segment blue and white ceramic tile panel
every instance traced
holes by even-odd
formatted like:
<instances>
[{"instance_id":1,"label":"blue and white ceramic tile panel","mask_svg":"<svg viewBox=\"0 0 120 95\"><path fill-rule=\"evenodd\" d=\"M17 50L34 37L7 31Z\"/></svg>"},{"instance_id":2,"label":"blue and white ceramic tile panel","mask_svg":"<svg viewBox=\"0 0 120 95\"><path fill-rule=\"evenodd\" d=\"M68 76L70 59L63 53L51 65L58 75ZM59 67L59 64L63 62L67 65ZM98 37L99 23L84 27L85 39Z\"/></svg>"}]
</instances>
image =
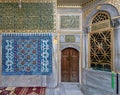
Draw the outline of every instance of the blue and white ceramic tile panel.
<instances>
[{"instance_id":1,"label":"blue and white ceramic tile panel","mask_svg":"<svg viewBox=\"0 0 120 95\"><path fill-rule=\"evenodd\" d=\"M2 68L2 74L5 75L50 75L52 72L52 34L2 34Z\"/></svg>"},{"instance_id":2,"label":"blue and white ceramic tile panel","mask_svg":"<svg viewBox=\"0 0 120 95\"><path fill-rule=\"evenodd\" d=\"M22 35L16 36L16 32L15 34L11 34L3 39L2 41L2 43L4 39L4 44L1 49L1 47L0 46L1 51L3 47L7 47L2 50L4 51L3 55L9 54L9 53L13 55L10 59L10 57L3 56L3 59L5 59L3 64L1 63L0 65L3 66L4 69L0 68L1 72L0 73L0 86L39 86L52 88L56 87L56 86L58 82L58 76L57 78L58 72L58 59L56 51L58 51L58 45L52 42L55 36L53 33L47 34L42 35L42 33L36 35L36 32L35 35L32 33L30 34L24 33L23 32L24 36ZM12 59L14 62L15 63L5 64L8 59L11 62ZM14 40L14 46L10 41L10 40ZM8 69L8 71L12 70L10 71L12 72L6 72L7 68ZM10 49L14 49L15 50L14 52ZM25 51L24 48L27 48ZM15 62L18 62L17 65ZM12 36L12 37L9 36L13 35ZM6 39L9 39L9 42L8 40ZM4 33L3 35L5 36ZM46 41L49 40L48 42ZM29 37L27 36L29 35ZM14 68L13 66L14 64ZM11 67L12 69L10 69ZM41 37L42 36L44 37ZM6 41L7 40L7 43ZM26 44L23 44L24 43ZM17 51L19 52L16 52ZM27 63L29 64L26 64Z\"/></svg>"}]
</instances>

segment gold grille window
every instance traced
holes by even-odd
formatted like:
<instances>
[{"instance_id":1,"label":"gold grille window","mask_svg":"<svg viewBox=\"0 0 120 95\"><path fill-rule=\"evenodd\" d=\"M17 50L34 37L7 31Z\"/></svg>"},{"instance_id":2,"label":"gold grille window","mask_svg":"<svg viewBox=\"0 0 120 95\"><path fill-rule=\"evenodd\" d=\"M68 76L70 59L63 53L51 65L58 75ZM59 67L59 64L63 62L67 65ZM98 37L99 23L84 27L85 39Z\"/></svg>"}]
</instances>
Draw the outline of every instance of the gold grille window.
<instances>
[{"instance_id":1,"label":"gold grille window","mask_svg":"<svg viewBox=\"0 0 120 95\"><path fill-rule=\"evenodd\" d=\"M101 12L97 13L93 18L92 23L93 24L103 21L111 19L110 18L109 14L105 12Z\"/></svg>"},{"instance_id":2,"label":"gold grille window","mask_svg":"<svg viewBox=\"0 0 120 95\"><path fill-rule=\"evenodd\" d=\"M100 29L92 30L89 34L89 61L90 65L89 63L90 68L96 69L98 70L109 71L113 70L113 56L112 58L113 54L112 56L113 52L112 54L113 50L112 45L113 44L112 37L113 35L112 34L113 32L111 28L110 30L110 28L106 30L107 29L102 28ZM110 17L108 13L106 12L100 12L98 13L94 16L92 20L92 24L97 24L95 25L99 27L103 21L104 22L106 20L110 21Z\"/></svg>"},{"instance_id":3,"label":"gold grille window","mask_svg":"<svg viewBox=\"0 0 120 95\"><path fill-rule=\"evenodd\" d=\"M96 33L91 33L90 36L90 62L91 68L99 70L109 71L111 70L112 58L111 53L112 51L111 46L112 48L111 39L111 31L106 31L102 32Z\"/></svg>"}]
</instances>

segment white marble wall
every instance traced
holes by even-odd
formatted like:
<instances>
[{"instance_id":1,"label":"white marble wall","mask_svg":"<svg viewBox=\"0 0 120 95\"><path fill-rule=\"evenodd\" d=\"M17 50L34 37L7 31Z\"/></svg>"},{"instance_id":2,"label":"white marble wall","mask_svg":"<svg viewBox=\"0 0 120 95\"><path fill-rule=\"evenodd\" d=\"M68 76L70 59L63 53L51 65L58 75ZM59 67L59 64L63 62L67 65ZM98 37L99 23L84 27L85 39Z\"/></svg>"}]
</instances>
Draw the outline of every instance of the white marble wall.
<instances>
[{"instance_id":1,"label":"white marble wall","mask_svg":"<svg viewBox=\"0 0 120 95\"><path fill-rule=\"evenodd\" d=\"M84 69L84 72L86 72L84 76L86 76L86 81L85 79L86 82L84 86L83 84L84 88L83 86L83 91L85 94L86 95L116 95L116 74L114 78L115 82L114 80L114 87L115 87L113 90L112 85L112 76L111 78L112 73L110 72L101 71L93 70Z\"/></svg>"}]
</instances>

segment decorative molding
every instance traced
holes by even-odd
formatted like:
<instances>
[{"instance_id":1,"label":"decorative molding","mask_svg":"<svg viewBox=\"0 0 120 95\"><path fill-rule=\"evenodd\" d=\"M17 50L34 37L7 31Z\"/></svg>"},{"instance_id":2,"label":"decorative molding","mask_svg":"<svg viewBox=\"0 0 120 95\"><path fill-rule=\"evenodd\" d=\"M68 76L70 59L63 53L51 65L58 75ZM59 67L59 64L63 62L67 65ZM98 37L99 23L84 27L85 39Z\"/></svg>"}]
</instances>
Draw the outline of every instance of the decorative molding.
<instances>
[{"instance_id":1,"label":"decorative molding","mask_svg":"<svg viewBox=\"0 0 120 95\"><path fill-rule=\"evenodd\" d=\"M58 0L57 6L60 7L85 7L90 5L94 3L94 2L98 2L100 0L73 0L75 1L69 0Z\"/></svg>"},{"instance_id":2,"label":"decorative molding","mask_svg":"<svg viewBox=\"0 0 120 95\"><path fill-rule=\"evenodd\" d=\"M49 3L56 2L56 0L21 0L22 3ZM0 3L19 3L21 1L19 0L0 0Z\"/></svg>"},{"instance_id":3,"label":"decorative molding","mask_svg":"<svg viewBox=\"0 0 120 95\"><path fill-rule=\"evenodd\" d=\"M61 8L82 8L82 6L76 6L78 5L74 6L67 6L59 5L56 7Z\"/></svg>"}]
</instances>

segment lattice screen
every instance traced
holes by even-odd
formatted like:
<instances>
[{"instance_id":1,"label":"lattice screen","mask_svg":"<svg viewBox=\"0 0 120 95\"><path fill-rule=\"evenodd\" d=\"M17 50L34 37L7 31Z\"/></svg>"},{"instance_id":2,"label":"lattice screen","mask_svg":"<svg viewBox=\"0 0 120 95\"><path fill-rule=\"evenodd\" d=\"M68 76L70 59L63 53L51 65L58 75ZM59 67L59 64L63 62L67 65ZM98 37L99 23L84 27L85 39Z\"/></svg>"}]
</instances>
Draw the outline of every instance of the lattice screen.
<instances>
[{"instance_id":1,"label":"lattice screen","mask_svg":"<svg viewBox=\"0 0 120 95\"><path fill-rule=\"evenodd\" d=\"M101 12L97 13L93 18L92 23L93 24L103 21L111 19L110 18L109 14L105 12Z\"/></svg>"},{"instance_id":2,"label":"lattice screen","mask_svg":"<svg viewBox=\"0 0 120 95\"><path fill-rule=\"evenodd\" d=\"M95 31L91 31L89 34L89 58L90 68L96 69L98 70L111 71L113 68L113 56L112 58L113 54L113 44L112 46L113 42L112 38L113 36L113 31L111 29L105 30L101 28L102 29L101 31L97 30ZM102 25L97 23L101 23L106 20L110 20L109 17L108 13L102 12L100 12L96 14L92 21L92 24L97 24L98 28L99 27L99 25Z\"/></svg>"},{"instance_id":3,"label":"lattice screen","mask_svg":"<svg viewBox=\"0 0 120 95\"><path fill-rule=\"evenodd\" d=\"M105 31L96 33L91 33L90 36L90 67L94 69L109 71L112 69L112 32L110 29L109 31Z\"/></svg>"}]
</instances>

